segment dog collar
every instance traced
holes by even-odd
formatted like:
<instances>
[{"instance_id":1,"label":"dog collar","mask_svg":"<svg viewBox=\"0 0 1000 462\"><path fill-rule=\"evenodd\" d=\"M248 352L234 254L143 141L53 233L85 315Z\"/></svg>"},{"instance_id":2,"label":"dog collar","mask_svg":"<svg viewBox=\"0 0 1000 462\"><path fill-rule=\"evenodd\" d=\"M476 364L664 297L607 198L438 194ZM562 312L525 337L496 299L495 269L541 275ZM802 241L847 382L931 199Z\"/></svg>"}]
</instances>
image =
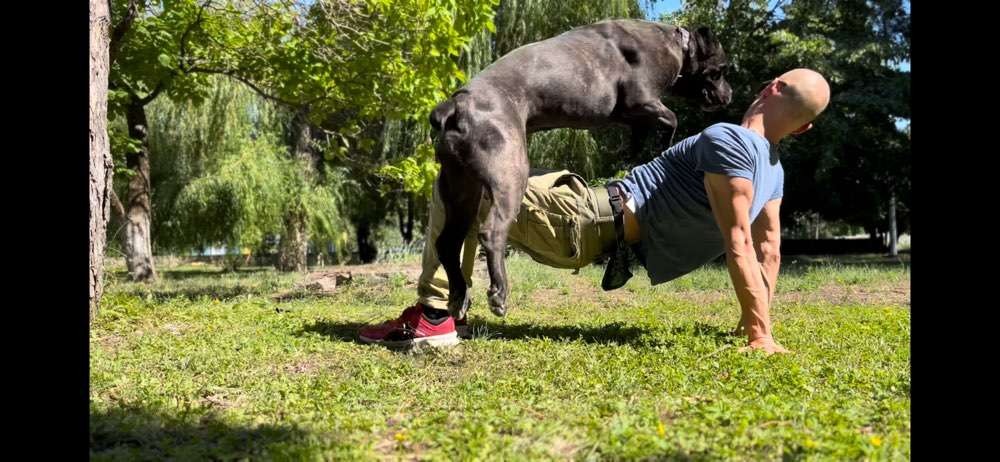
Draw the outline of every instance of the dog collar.
<instances>
[{"instance_id":1,"label":"dog collar","mask_svg":"<svg viewBox=\"0 0 1000 462\"><path fill-rule=\"evenodd\" d=\"M690 57L691 53L689 51L689 43L690 35L689 31L682 27L677 28L681 35L682 60L687 61ZM674 83L683 76L678 72L674 79ZM683 69L683 61L681 66Z\"/></svg>"}]
</instances>

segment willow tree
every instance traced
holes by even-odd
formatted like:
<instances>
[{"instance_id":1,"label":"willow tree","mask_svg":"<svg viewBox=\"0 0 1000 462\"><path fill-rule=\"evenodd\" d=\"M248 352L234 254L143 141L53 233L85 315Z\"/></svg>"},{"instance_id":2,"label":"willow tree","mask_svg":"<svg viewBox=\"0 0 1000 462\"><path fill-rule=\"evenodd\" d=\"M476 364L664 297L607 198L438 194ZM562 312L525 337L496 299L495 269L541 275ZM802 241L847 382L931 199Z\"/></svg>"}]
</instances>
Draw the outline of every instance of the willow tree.
<instances>
[{"instance_id":1,"label":"willow tree","mask_svg":"<svg viewBox=\"0 0 1000 462\"><path fill-rule=\"evenodd\" d=\"M304 176L310 183L320 176L312 169L318 159L347 166L353 178L371 174L372 168L351 167L368 163L339 162L350 156L369 157L380 151L378 122L387 118L401 119L427 112L461 74L454 61L465 42L489 22L495 0L453 1L399 0L321 0L317 1L228 2L212 7L198 31L213 40L210 45L189 47L180 67L187 73L221 73L245 83L261 95L288 108L294 115L292 156L302 167ZM283 269L305 269L306 224L312 212L304 201L291 201L285 210Z\"/></svg>"},{"instance_id":2,"label":"willow tree","mask_svg":"<svg viewBox=\"0 0 1000 462\"><path fill-rule=\"evenodd\" d=\"M338 182L340 175L335 171L325 172L326 182L309 183L302 175L302 169L288 154L287 126L290 116L242 84L218 76L211 80L203 102L159 100L149 106L151 170L153 180L154 240L159 250L171 252L196 250L211 245L223 245L231 249L258 248L266 237L282 233L284 208L290 202L305 201L313 212L307 225L309 232L318 237L332 238L340 227L337 191L328 184Z\"/></svg>"},{"instance_id":3,"label":"willow tree","mask_svg":"<svg viewBox=\"0 0 1000 462\"><path fill-rule=\"evenodd\" d=\"M110 1L113 24L110 37L109 118L120 122L112 124L111 139L112 150L126 167L117 170L117 179L126 185L122 193L112 195L112 209L123 224L124 253L129 273L133 280L146 281L156 279L152 237L152 179L150 173L149 125L146 108L162 94L176 100L199 99L205 87L205 76L183 74L177 70L177 60L185 47L202 42L206 38L195 32L210 2L186 0L155 2L142 0Z\"/></svg>"}]
</instances>

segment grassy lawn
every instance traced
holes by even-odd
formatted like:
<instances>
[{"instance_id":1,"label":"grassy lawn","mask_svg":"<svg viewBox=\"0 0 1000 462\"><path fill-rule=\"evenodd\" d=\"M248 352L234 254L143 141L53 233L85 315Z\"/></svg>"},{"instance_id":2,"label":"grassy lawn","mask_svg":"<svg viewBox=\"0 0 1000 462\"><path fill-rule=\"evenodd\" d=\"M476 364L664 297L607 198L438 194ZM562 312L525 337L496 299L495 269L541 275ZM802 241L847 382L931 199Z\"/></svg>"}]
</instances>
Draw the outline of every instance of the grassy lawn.
<instances>
[{"instance_id":1,"label":"grassy lawn","mask_svg":"<svg viewBox=\"0 0 1000 462\"><path fill-rule=\"evenodd\" d=\"M206 266L161 270L162 280L149 286L124 282L124 274L113 274L90 343L91 455L93 460L342 460L613 460L654 459L735 460L901 460L910 458L910 324L908 264L876 258L810 259L786 257L772 314L776 339L795 354L779 356L737 352L746 340L725 335L740 317L725 267L710 266L668 284L652 287L641 270L622 290L601 292L602 267L586 267L578 273L541 266L522 256L508 259L512 286L510 314L504 319L494 317L485 305L484 281L476 281L470 320L476 337L450 349L413 354L357 343L357 326L393 317L415 300L414 278L401 271L386 277L357 277L331 295L300 295L278 302L270 296L290 289L300 277L260 269L227 274Z\"/></svg>"}]
</instances>

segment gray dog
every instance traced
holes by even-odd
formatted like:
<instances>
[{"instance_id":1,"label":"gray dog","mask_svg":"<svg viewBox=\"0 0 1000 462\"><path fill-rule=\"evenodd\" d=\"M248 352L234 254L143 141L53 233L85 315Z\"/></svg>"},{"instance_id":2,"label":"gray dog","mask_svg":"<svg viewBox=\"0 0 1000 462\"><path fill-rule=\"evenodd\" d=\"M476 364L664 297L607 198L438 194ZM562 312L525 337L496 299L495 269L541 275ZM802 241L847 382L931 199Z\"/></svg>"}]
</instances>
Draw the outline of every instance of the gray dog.
<instances>
[{"instance_id":1,"label":"gray dog","mask_svg":"<svg viewBox=\"0 0 1000 462\"><path fill-rule=\"evenodd\" d=\"M465 237L480 214L479 207L484 194L489 204L477 236L485 251L491 283L487 293L492 313L504 317L509 287L504 259L509 227L517 215L528 180L527 142L529 133L554 128L594 128L614 124L632 127L633 150L637 149L637 139L656 131L660 150L669 147L677 124L676 115L661 102L661 96L670 88L673 94L700 101L702 110L715 110L730 103L732 91L723 75L729 63L719 42L706 27L691 33L682 28L654 22L635 20L611 20L576 28L547 40L525 45L500 58L432 111L429 122L438 135L435 150L441 169L438 188L445 207L445 226L434 244L449 281L449 313L457 318L464 317L471 301L460 267L460 251Z\"/></svg>"}]
</instances>

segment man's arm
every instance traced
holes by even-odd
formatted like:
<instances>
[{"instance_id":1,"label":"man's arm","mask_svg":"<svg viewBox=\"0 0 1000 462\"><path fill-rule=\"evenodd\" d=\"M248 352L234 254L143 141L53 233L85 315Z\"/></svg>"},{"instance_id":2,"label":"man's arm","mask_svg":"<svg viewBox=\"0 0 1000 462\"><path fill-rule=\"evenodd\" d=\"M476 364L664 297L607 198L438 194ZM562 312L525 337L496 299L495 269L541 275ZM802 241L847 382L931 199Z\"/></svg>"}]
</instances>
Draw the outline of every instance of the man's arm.
<instances>
[{"instance_id":1,"label":"man's arm","mask_svg":"<svg viewBox=\"0 0 1000 462\"><path fill-rule=\"evenodd\" d=\"M768 288L768 305L772 306L781 261L780 248L781 233L780 228L779 213L781 198L769 201L765 204L763 210L751 226L753 240L758 261L762 267L762 271Z\"/></svg>"},{"instance_id":2,"label":"man's arm","mask_svg":"<svg viewBox=\"0 0 1000 462\"><path fill-rule=\"evenodd\" d=\"M749 212L753 197L752 183L747 179L706 172L704 181L712 209L724 240L729 271L741 308L741 322L747 334L750 347L762 349L770 353L787 351L774 341L771 333L769 312L770 300L773 290L768 283L764 274L768 266L763 267L758 260L754 242L754 234L750 224ZM778 265L772 264L773 271L776 277ZM770 251L769 244L763 245Z\"/></svg>"},{"instance_id":3,"label":"man's arm","mask_svg":"<svg viewBox=\"0 0 1000 462\"><path fill-rule=\"evenodd\" d=\"M777 278L780 267L780 242L781 236L779 214L781 199L777 198L766 203L761 213L751 225L751 231L758 263L760 264L764 280L768 290L768 307L773 306ZM735 330L735 335L746 335L745 327L746 323L745 316L741 316L740 321Z\"/></svg>"}]
</instances>

